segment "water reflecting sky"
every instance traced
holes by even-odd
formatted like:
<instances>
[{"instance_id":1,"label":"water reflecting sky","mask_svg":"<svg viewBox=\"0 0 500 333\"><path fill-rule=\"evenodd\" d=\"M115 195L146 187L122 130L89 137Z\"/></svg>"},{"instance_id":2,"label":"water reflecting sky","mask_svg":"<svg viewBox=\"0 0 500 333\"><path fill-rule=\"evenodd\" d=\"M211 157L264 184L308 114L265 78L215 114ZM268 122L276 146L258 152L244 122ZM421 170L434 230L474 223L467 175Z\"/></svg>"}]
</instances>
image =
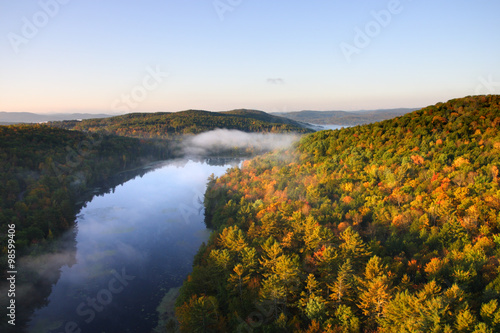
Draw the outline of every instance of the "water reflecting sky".
<instances>
[{"instance_id":1,"label":"water reflecting sky","mask_svg":"<svg viewBox=\"0 0 500 333\"><path fill-rule=\"evenodd\" d=\"M60 279L53 288L47 306L35 312L30 323L30 332L63 332L68 328L83 332L148 332L155 326L157 319L156 308L164 295L170 288L179 286L191 270L193 257L202 242L208 239L209 233L203 222L202 200L209 174L222 175L231 165L210 165L205 162L177 161L168 163L144 175L116 187L113 193L95 197L81 211L77 219L76 265L62 267Z\"/></svg>"}]
</instances>

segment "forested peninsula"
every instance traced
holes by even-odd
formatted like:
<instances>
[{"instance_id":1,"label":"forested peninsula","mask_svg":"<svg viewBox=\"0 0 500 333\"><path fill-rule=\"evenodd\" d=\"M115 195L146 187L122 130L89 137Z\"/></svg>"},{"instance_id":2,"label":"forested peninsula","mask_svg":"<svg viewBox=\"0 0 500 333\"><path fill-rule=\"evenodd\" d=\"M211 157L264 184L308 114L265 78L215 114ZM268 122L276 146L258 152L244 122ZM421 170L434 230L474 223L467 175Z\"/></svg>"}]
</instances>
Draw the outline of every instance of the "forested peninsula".
<instances>
[{"instance_id":1,"label":"forested peninsula","mask_svg":"<svg viewBox=\"0 0 500 333\"><path fill-rule=\"evenodd\" d=\"M275 133L286 133L290 132L303 133L314 132L302 123L286 118L271 115L261 111L242 109L222 112L213 112L198 110L191 110L175 112L139 113L133 113L115 117L95 119L88 119L77 121L50 122L49 125L63 128L91 132L99 132L116 135L140 138L159 138L166 139L175 138L187 134L197 134L219 128L248 132Z\"/></svg>"},{"instance_id":2,"label":"forested peninsula","mask_svg":"<svg viewBox=\"0 0 500 333\"><path fill-rule=\"evenodd\" d=\"M500 284L499 267L500 245L500 95L467 97L436 104L391 120L333 131L323 131L305 136L295 147L256 158L218 178L209 179L204 205L207 225L214 230L209 242L200 249L191 274L182 287L176 310L181 332L500 332Z\"/></svg>"}]
</instances>

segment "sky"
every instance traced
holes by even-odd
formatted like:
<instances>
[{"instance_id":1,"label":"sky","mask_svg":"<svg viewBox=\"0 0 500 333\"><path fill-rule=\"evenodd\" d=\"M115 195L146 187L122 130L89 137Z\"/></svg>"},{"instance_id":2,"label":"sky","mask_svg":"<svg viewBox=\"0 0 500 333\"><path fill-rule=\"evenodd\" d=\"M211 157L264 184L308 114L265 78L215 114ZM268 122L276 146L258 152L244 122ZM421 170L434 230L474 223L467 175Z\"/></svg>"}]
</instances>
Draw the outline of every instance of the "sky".
<instances>
[{"instance_id":1,"label":"sky","mask_svg":"<svg viewBox=\"0 0 500 333\"><path fill-rule=\"evenodd\" d=\"M78 112L113 114L135 112L172 111L195 109L218 111L244 108L275 112L307 110L353 110L425 106L469 95L500 93L500 0L361 0L357 1L331 0L298 1L294 0L48 0L0 0L0 111L49 113Z\"/></svg>"}]
</instances>

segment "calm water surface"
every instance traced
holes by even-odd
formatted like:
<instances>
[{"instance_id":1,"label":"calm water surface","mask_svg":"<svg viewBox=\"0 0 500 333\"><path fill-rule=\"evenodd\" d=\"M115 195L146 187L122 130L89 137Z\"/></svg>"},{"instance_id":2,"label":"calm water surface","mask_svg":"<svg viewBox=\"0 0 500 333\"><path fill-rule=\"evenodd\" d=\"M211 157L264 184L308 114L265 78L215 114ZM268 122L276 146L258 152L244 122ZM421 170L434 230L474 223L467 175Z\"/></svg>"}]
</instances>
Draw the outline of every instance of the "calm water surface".
<instances>
[{"instance_id":1,"label":"calm water surface","mask_svg":"<svg viewBox=\"0 0 500 333\"><path fill-rule=\"evenodd\" d=\"M191 270L193 258L202 242L208 239L209 233L203 221L202 200L208 177L212 174L221 175L231 166L228 162L218 161L218 165L205 161L201 162L185 161L168 162L152 171L116 187L112 193L94 197L79 213L77 223L75 264L62 266L59 280L53 287L46 306L34 312L29 325L29 332L79 332L132 332L149 332L156 326L158 319L157 307L166 293L172 288L179 287Z\"/></svg>"}]
</instances>

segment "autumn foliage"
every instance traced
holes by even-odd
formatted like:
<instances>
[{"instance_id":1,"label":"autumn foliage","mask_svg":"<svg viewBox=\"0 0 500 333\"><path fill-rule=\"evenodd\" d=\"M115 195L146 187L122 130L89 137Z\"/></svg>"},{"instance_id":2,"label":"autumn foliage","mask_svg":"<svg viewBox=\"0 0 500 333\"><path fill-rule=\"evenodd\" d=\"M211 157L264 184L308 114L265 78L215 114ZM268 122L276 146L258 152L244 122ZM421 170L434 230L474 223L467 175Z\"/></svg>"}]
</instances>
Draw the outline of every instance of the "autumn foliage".
<instances>
[{"instance_id":1,"label":"autumn foliage","mask_svg":"<svg viewBox=\"0 0 500 333\"><path fill-rule=\"evenodd\" d=\"M193 272L184 285L178 301L182 328L197 321L187 314L190 307L197 310L196 299L211 299L207 332L213 327L230 332L500 332L500 284L499 267L500 245L500 187L498 176L500 164L500 96L474 96L437 104L392 120L334 131L324 131L305 136L296 147L254 159L218 178L211 177L205 199L206 223L215 230L210 242L201 248L196 258Z\"/></svg>"}]
</instances>

